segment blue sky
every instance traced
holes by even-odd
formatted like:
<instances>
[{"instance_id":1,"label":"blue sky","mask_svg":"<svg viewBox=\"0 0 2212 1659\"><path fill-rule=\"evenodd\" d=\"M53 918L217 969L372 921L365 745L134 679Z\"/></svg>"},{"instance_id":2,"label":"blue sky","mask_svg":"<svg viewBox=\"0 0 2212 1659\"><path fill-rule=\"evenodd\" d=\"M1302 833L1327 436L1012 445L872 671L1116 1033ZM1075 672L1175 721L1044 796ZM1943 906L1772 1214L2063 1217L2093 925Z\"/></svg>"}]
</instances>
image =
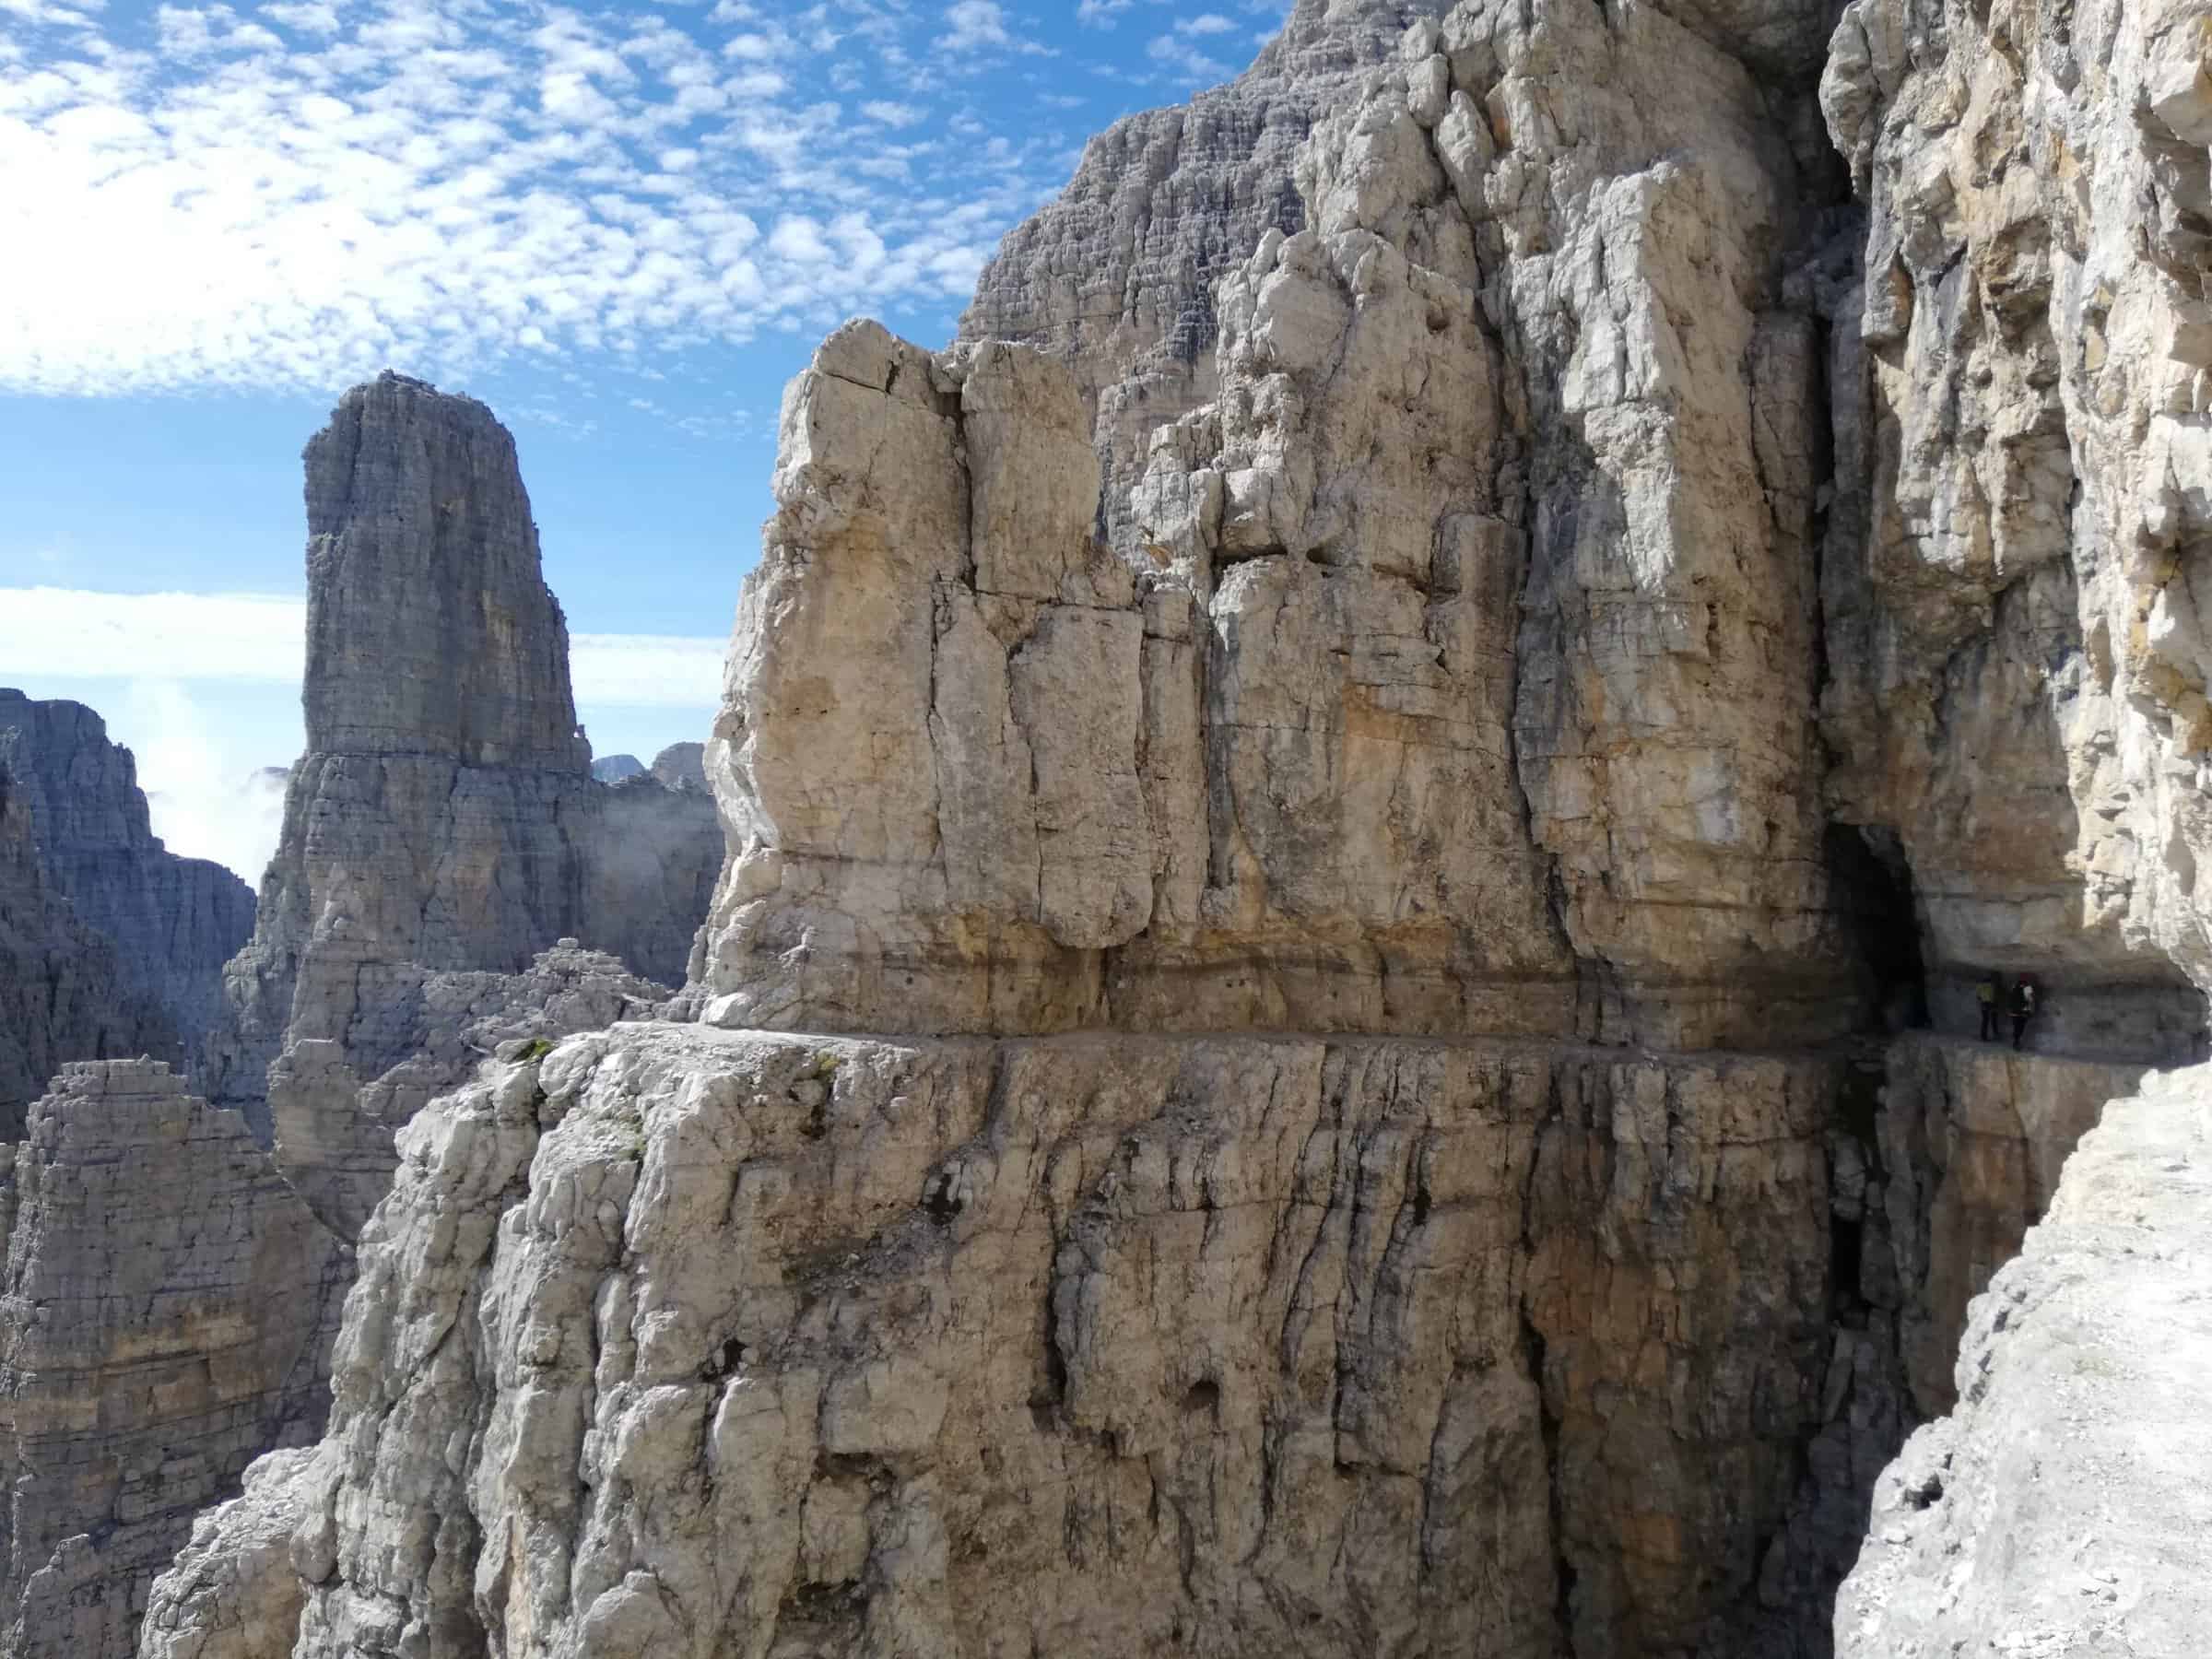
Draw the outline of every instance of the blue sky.
<instances>
[{"instance_id":1,"label":"blue sky","mask_svg":"<svg viewBox=\"0 0 2212 1659\"><path fill-rule=\"evenodd\" d=\"M994 0L729 0L602 7L453 0L292 0L194 6L0 0L0 684L92 702L138 754L171 844L251 866L269 831L265 801L231 812L236 777L296 754L301 447L344 387L388 365L485 399L515 432L554 586L576 635L580 711L602 754L702 735L737 582L757 555L781 388L830 327L863 312L932 346L948 337L980 266L1006 230L1065 182L1088 135L1128 111L1177 100L1238 72L1281 20L1282 0L1062 0L1029 6ZM199 594L204 603L112 603L116 595Z\"/></svg>"}]
</instances>

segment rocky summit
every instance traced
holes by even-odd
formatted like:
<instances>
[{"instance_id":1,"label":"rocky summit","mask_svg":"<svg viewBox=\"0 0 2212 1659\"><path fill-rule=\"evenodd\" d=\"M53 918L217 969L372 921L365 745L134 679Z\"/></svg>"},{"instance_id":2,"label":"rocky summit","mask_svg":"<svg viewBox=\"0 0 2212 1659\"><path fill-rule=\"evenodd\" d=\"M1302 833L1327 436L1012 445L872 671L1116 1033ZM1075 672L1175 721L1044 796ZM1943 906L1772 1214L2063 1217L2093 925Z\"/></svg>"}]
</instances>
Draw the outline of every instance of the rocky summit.
<instances>
[{"instance_id":1,"label":"rocky summit","mask_svg":"<svg viewBox=\"0 0 2212 1659\"><path fill-rule=\"evenodd\" d=\"M2200 1363L2205 1137L2212 665L2194 595L2212 522L2204 371L2212 364L2212 32L2174 0L2022 4L1302 0L1246 76L1094 139L1066 192L1007 238L944 350L854 321L830 334L785 395L762 558L738 594L723 704L707 741L594 771L511 439L484 406L392 374L352 391L308 450L309 734L250 943L228 966L200 1101L156 1063L87 1056L38 1105L7 1181L0 1455L15 1458L0 1572L18 1641L145 1659L754 1659L1024 1654L1772 1659L2201 1652L2212 1535ZM0 835L0 950L28 939L58 1010L107 994L31 838L44 798ZM150 1188L180 1139L232 1200L205 1227Z\"/></svg>"}]
</instances>

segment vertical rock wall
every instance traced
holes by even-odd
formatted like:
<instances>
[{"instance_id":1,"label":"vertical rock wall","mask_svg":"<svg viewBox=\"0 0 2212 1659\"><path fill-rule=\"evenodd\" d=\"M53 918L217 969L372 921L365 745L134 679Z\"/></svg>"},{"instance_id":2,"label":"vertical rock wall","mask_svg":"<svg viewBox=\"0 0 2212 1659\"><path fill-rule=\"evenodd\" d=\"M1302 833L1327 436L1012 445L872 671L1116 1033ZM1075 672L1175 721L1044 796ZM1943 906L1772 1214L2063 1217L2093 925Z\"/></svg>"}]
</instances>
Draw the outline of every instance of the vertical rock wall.
<instances>
[{"instance_id":1,"label":"vertical rock wall","mask_svg":"<svg viewBox=\"0 0 2212 1659\"><path fill-rule=\"evenodd\" d=\"M349 393L306 452L310 622L305 691L308 750L291 775L279 848L265 881L256 935L226 973L231 1017L211 1049L211 1088L269 1135L268 1067L291 1043L335 1042L362 1081L403 1061L419 1046L419 1021L407 1017L430 973L518 971L564 935L618 955L640 974L679 980L720 855L713 812L702 797L660 787L606 790L589 777L589 748L575 723L564 618L541 576L537 539L510 437L482 405L390 374Z\"/></svg>"},{"instance_id":2,"label":"vertical rock wall","mask_svg":"<svg viewBox=\"0 0 2212 1659\"><path fill-rule=\"evenodd\" d=\"M2199 1031L2192 535L2203 32L2185 6L1846 7L1820 88L1841 168L1813 121L1826 6L1472 0L1441 18L1306 4L1255 76L1328 64L1278 109L1261 85L1122 127L985 278L964 346L934 357L863 324L839 331L788 394L765 559L742 597L725 708L703 759L731 839L688 996L709 1020L519 1048L398 1129L395 1186L359 1232L366 1285L339 1347L330 1436L215 1518L161 1594L148 1654L1101 1653L1817 1654L1880 1465L1945 1390L1956 1329L2103 1099ZM1937 1023L1967 1030L1970 981L1990 967L2044 973L2052 1005L2030 1056L1933 1037L1835 1043L1915 1002L1924 962Z\"/></svg>"},{"instance_id":3,"label":"vertical rock wall","mask_svg":"<svg viewBox=\"0 0 2212 1659\"><path fill-rule=\"evenodd\" d=\"M0 1647L17 1659L115 1659L132 1652L148 1583L187 1538L195 1511L230 1493L250 1459L273 1447L313 1439L322 1420L337 1301L327 1293L345 1253L287 1185L235 1113L210 1109L160 1062L72 1063L30 1110L27 1140L0 1149Z\"/></svg>"},{"instance_id":4,"label":"vertical rock wall","mask_svg":"<svg viewBox=\"0 0 2212 1659\"><path fill-rule=\"evenodd\" d=\"M696 972L730 1024L978 1030L1130 1028L1549 1031L1677 1045L1785 1041L1852 1030L1873 994L1829 874L1816 723L1811 317L1783 306L1782 260L1807 219L1788 141L1740 66L1658 13L1470 8L1410 30L1401 64L1370 73L1358 102L1316 128L1299 162L1311 228L1272 232L1219 284L1219 400L1161 429L1126 506L1142 545L1125 560L1091 538L1102 478L1087 442L1079 387L1038 360L985 346L931 359L865 327L841 332L787 397L776 517L742 602L726 711L708 759L730 806L731 860Z\"/></svg>"},{"instance_id":5,"label":"vertical rock wall","mask_svg":"<svg viewBox=\"0 0 2212 1659\"><path fill-rule=\"evenodd\" d=\"M170 854L151 830L147 800L137 784L131 751L109 740L100 716L80 703L37 700L0 688L0 762L32 821L32 835L50 890L71 905L80 922L110 942L128 991L162 1012L174 1035L149 1051L174 1061L196 1063L200 1044L222 1010L222 966L252 935L254 903L252 889L219 864Z\"/></svg>"},{"instance_id":6,"label":"vertical rock wall","mask_svg":"<svg viewBox=\"0 0 2212 1659\"><path fill-rule=\"evenodd\" d=\"M1864 498L1865 511L1831 538L1825 575L1832 632L1827 727L1843 762L1834 788L1844 813L1897 827L1924 897L1934 960L2041 969L2054 988L2053 1011L2083 1046L2188 1053L2212 972L2194 883L2205 756L2195 732L2207 664L2189 584L2200 543L2201 323L2205 88L2195 8L2156 1L2104 0L2084 8L1849 6L1839 24L1820 97L1868 215L1863 256L1837 303L1839 494Z\"/></svg>"},{"instance_id":7,"label":"vertical rock wall","mask_svg":"<svg viewBox=\"0 0 2212 1659\"><path fill-rule=\"evenodd\" d=\"M1841 1659L1925 1659L1959 1654L2126 1653L2148 1659L2194 1659L2212 1625L2212 1546L2204 1478L2212 1453L2203 1380L2212 1351L2212 1315L2203 1293L2212 1257L2212 1080L2202 1066L2151 1080L2137 1097L2115 1100L2067 1164L2047 1215L1973 1306L1956 1372L1959 1399L1953 1414L1922 1428L1879 1482L1864 1554L1838 1597L1834 1636Z\"/></svg>"},{"instance_id":8,"label":"vertical rock wall","mask_svg":"<svg viewBox=\"0 0 2212 1659\"><path fill-rule=\"evenodd\" d=\"M587 1036L489 1073L411 1124L394 1194L363 1236L363 1287L339 1351L333 1429L312 1466L286 1476L306 1595L300 1654L1148 1652L1668 1653L1724 1633L1790 1501L1825 1349L1822 1123L1835 1070L1818 1062L1659 1063L1473 1042L1078 1037L1024 1042L774 1038L665 1026ZM217 1606L263 1605L200 1563L172 1588L179 1632ZM435 1453L460 1421L480 1424L458 1462ZM253 1536L252 1498L208 1529Z\"/></svg>"},{"instance_id":9,"label":"vertical rock wall","mask_svg":"<svg viewBox=\"0 0 2212 1659\"><path fill-rule=\"evenodd\" d=\"M1314 120L1357 92L1361 72L1391 56L1407 22L1443 12L1447 0L1297 0L1277 36L1238 79L1179 105L1130 115L1090 140L1071 182L1052 202L1010 233L982 274L959 331L962 340L1014 340L1062 359L1073 372L1108 484L1097 508L1100 525L1120 548L1134 545L1124 499L1143 466L1152 429L1211 400L1218 392L1216 284L1270 229L1296 231L1307 210L1292 182L1297 155Z\"/></svg>"},{"instance_id":10,"label":"vertical rock wall","mask_svg":"<svg viewBox=\"0 0 2212 1659\"><path fill-rule=\"evenodd\" d=\"M20 1135L29 1104L42 1092L46 1081L65 1061L171 1052L177 1045L173 1022L128 984L112 941L88 928L65 897L53 890L37 839L29 793L0 764L0 1143Z\"/></svg>"}]
</instances>

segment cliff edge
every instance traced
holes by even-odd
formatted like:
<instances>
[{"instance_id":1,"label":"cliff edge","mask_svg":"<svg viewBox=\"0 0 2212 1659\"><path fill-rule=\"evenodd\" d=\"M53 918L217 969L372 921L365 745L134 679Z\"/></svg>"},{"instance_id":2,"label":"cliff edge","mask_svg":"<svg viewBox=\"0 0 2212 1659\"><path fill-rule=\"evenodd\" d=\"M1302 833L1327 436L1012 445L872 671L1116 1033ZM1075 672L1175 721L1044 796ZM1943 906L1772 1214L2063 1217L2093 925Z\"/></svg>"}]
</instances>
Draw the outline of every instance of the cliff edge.
<instances>
[{"instance_id":1,"label":"cliff edge","mask_svg":"<svg viewBox=\"0 0 2212 1659\"><path fill-rule=\"evenodd\" d=\"M1877 1486L1867 1543L1836 1605L1838 1659L1993 1659L2001 1654L2049 1659L2124 1652L2146 1659L2194 1659L2212 1628L2212 1506L2204 1474L2212 1465L2212 1417L2204 1392L2212 1349L2212 1067L2158 1076L2136 1095L2112 1102L2068 1162L2049 1213L1973 1306L1957 1367L1958 1407L1917 1431Z\"/></svg>"}]
</instances>

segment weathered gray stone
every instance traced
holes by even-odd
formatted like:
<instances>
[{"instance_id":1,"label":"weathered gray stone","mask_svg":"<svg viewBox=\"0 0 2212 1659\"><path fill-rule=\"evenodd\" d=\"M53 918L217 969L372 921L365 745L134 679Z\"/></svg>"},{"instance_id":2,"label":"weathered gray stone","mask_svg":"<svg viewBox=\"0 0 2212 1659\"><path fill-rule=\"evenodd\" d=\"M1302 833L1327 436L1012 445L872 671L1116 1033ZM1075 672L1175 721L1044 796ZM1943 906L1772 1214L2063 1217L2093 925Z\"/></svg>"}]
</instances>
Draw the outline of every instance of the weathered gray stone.
<instances>
[{"instance_id":1,"label":"weathered gray stone","mask_svg":"<svg viewBox=\"0 0 2212 1659\"><path fill-rule=\"evenodd\" d=\"M947 1652L1333 1651L1418 1640L1449 1652L1553 1654L1563 1584L1593 1652L1671 1652L1757 1577L1759 1541L1787 1501L1828 1344L1818 1291L1828 1239L1820 1132L1834 1067L1773 1061L1662 1064L1476 1043L1080 1037L1023 1042L775 1039L660 1025L578 1037L436 1102L404 1130L398 1183L363 1238L363 1276L340 1353L324 1498L298 1534L310 1588L300 1653L507 1653ZM459 1420L484 1424L461 1464L429 1453Z\"/></svg>"},{"instance_id":2,"label":"weathered gray stone","mask_svg":"<svg viewBox=\"0 0 2212 1659\"><path fill-rule=\"evenodd\" d=\"M173 1020L128 983L112 942L86 925L67 899L53 888L34 830L31 798L0 763L0 1144L19 1139L29 1104L42 1092L46 1081L65 1061L174 1052L177 1042Z\"/></svg>"},{"instance_id":3,"label":"weathered gray stone","mask_svg":"<svg viewBox=\"0 0 2212 1659\"><path fill-rule=\"evenodd\" d=\"M665 788L690 790L705 794L709 789L703 768L704 744L700 742L684 742L668 746L656 755L650 770L652 776Z\"/></svg>"},{"instance_id":4,"label":"weathered gray stone","mask_svg":"<svg viewBox=\"0 0 2212 1659\"><path fill-rule=\"evenodd\" d=\"M310 619L306 690L308 751L290 776L281 842L266 880L254 938L226 972L232 1018L211 1048L211 1090L268 1135L268 1068L291 1043L334 1042L364 1082L412 1053L416 1028L405 1013L429 974L517 971L561 937L576 937L664 982L679 981L722 854L711 803L648 781L608 789L593 782L571 694L564 619L540 572L536 535L509 436L482 405L390 374L349 393L307 452Z\"/></svg>"},{"instance_id":5,"label":"weathered gray stone","mask_svg":"<svg viewBox=\"0 0 2212 1659\"><path fill-rule=\"evenodd\" d=\"M1447 0L1298 0L1281 32L1241 77L1181 105L1129 115L1089 141L1075 176L1055 200L1010 233L983 273L959 331L963 341L1006 340L1032 346L1067 363L1085 406L1109 487L1097 510L1113 544L1128 548L1138 534L1124 511L1127 492L1143 471L1153 429L1213 399L1218 388L1215 284L1272 229L1296 231L1306 215L1292 181L1297 153L1315 119L1355 92L1359 73L1395 55L1408 22L1442 14Z\"/></svg>"},{"instance_id":6,"label":"weathered gray stone","mask_svg":"<svg viewBox=\"0 0 2212 1659\"><path fill-rule=\"evenodd\" d=\"M190 1535L194 1512L234 1492L249 1460L270 1448L312 1440L322 1424L337 1301L328 1293L350 1262L342 1243L317 1224L235 1113L210 1109L164 1063L72 1063L30 1111L28 1139L0 1154L0 1487L7 1495L0 1538L0 1648L17 1659L120 1659L132 1653L149 1583Z\"/></svg>"},{"instance_id":7,"label":"weathered gray stone","mask_svg":"<svg viewBox=\"0 0 2212 1659\"><path fill-rule=\"evenodd\" d=\"M137 1652L145 1659L218 1659L225 1654L267 1653L277 1659L289 1653L305 1598L305 1585L291 1563L292 1538L307 1511L318 1462L312 1450L286 1450L260 1457L245 1472L241 1495L199 1514L172 1570L157 1579L143 1619Z\"/></svg>"},{"instance_id":8,"label":"weathered gray stone","mask_svg":"<svg viewBox=\"0 0 2212 1659\"><path fill-rule=\"evenodd\" d=\"M223 965L252 935L254 903L253 890L219 864L171 854L151 830L147 799L137 785L132 751L109 740L101 717L82 703L37 700L0 688L0 765L30 813L33 835L50 890L71 904L79 921L110 941L128 991L159 1009L175 1033L169 1042L145 1050L179 1064L196 1064L201 1042L221 1015Z\"/></svg>"},{"instance_id":9,"label":"weathered gray stone","mask_svg":"<svg viewBox=\"0 0 2212 1659\"><path fill-rule=\"evenodd\" d=\"M287 1589L259 1508L227 1511L161 1606L303 1609L206 1659L1147 1652L1830 1659L1828 1597L1855 1555L1877 1475L1943 1386L1958 1331L2104 1098L2199 1035L2212 930L2194 894L2211 724L2190 572L2211 490L2196 430L2209 93L2196 10L2162 0L2102 0L2065 12L1857 0L1837 31L1820 96L1844 162L1813 145L1819 5L1471 0L1448 13L1312 0L1239 88L1120 126L987 274L960 347L934 356L862 323L835 333L787 395L767 555L742 596L724 708L705 757L732 854L681 1005L707 1018L506 1049L457 1091L394 1113L396 1182L366 1226L329 1436L312 1463L271 1471L268 1511L300 1514ZM2167 1483L2138 1526L2095 1470L2141 1454L2107 1430L2069 1437L2044 1347L2011 1379L1995 1339L2002 1272L1969 1341L1959 1427L1968 1499L1869 1547L1858 1653L2090 1651L2160 1587L2048 1609L2067 1575L2010 1434L2043 1435L2103 1525L2160 1549L2195 1488ZM2036 1281L2183 1448L2183 1375L2128 1349L2098 1280L2137 1233L2106 1219L2107 1240ZM2052 994L2023 1054L1927 1033L1831 1043L1925 1014L1960 1032L1988 969L2039 971ZM2181 1233L2178 1274L2129 1259L2111 1284L2164 1314L2196 1265ZM2144 1140L2183 1197L2190 1153L2163 1130ZM2141 1163L2085 1203L2153 1201ZM1946 1509L1910 1465L1884 1503Z\"/></svg>"},{"instance_id":10,"label":"weathered gray stone","mask_svg":"<svg viewBox=\"0 0 2212 1659\"><path fill-rule=\"evenodd\" d=\"M594 777L603 783L616 783L645 773L648 768L636 757L626 753L601 757L594 759L591 770Z\"/></svg>"}]
</instances>

